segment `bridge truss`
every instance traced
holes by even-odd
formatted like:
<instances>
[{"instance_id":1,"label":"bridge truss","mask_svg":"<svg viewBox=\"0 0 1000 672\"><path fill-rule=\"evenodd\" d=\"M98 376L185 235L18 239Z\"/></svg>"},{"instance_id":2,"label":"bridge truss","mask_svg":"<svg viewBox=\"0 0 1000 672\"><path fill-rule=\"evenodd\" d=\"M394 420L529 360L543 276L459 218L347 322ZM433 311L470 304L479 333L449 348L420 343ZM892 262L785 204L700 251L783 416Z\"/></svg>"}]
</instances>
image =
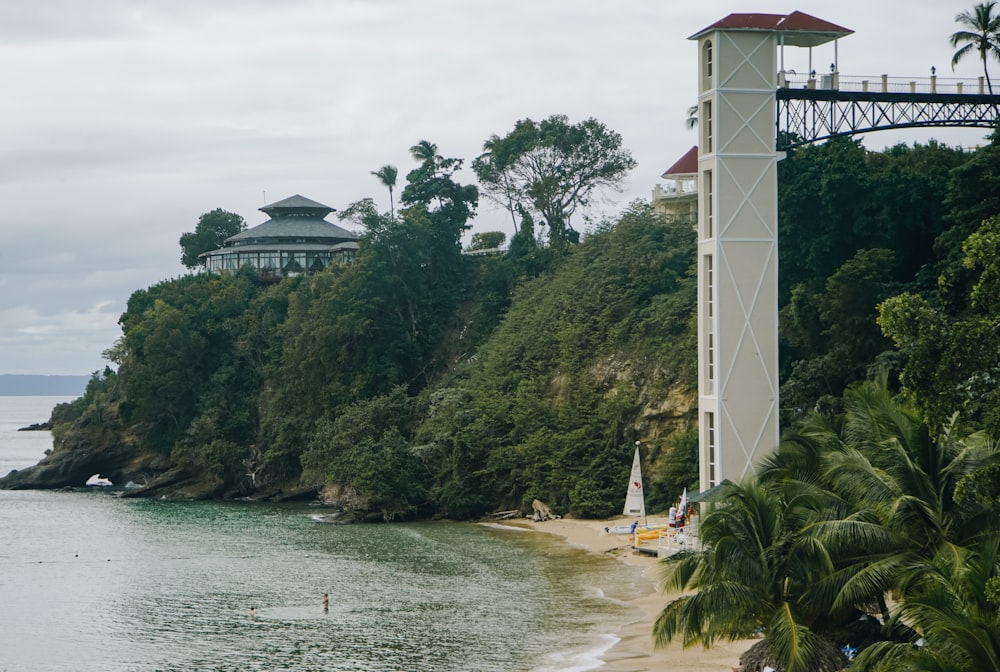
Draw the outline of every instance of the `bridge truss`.
<instances>
[{"instance_id":1,"label":"bridge truss","mask_svg":"<svg viewBox=\"0 0 1000 672\"><path fill-rule=\"evenodd\" d=\"M879 130L920 127L973 127L994 128L1000 118L1000 96L950 93L915 93L844 91L825 89L809 89L777 88L776 93L777 131L777 150L783 150L838 136L846 136Z\"/></svg>"}]
</instances>

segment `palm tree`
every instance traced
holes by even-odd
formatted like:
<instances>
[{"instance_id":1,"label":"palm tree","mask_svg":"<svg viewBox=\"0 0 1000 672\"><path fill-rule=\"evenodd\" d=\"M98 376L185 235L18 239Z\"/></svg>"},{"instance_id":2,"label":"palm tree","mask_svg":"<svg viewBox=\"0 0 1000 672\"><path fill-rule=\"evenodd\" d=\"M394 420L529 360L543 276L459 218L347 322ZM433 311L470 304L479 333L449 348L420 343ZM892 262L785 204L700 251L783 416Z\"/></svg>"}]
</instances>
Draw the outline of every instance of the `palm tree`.
<instances>
[{"instance_id":1,"label":"palm tree","mask_svg":"<svg viewBox=\"0 0 1000 672\"><path fill-rule=\"evenodd\" d=\"M835 491L854 504L860 513L852 522L852 528L831 526L829 531L843 539L842 532L855 539L857 572L845 581L839 601L858 605L899 587L914 564L943 552L957 552L997 528L996 511L986 503L955 500L955 489L962 480L996 459L997 447L982 434L961 435L954 420L935 437L931 435L918 410L891 399L883 385L868 383L851 389L847 395L848 417L844 427L845 449L828 456L827 473Z\"/></svg>"},{"instance_id":2,"label":"palm tree","mask_svg":"<svg viewBox=\"0 0 1000 672\"><path fill-rule=\"evenodd\" d=\"M382 184L388 188L390 199L390 215L394 219L394 211L393 190L397 183L398 169L394 166L388 164L383 166L378 171L371 171L371 174L379 178Z\"/></svg>"},{"instance_id":3,"label":"palm tree","mask_svg":"<svg viewBox=\"0 0 1000 672\"><path fill-rule=\"evenodd\" d=\"M953 56L951 64L953 70L959 61L970 53L977 52L983 64L984 72L990 95L993 94L987 66L988 57L992 56L1000 61L1000 38L998 34L1000 30L1000 15L994 15L995 1L991 1L975 5L971 11L965 11L955 16L955 21L965 29L951 34L950 41L952 48L964 44Z\"/></svg>"},{"instance_id":4,"label":"palm tree","mask_svg":"<svg viewBox=\"0 0 1000 672\"><path fill-rule=\"evenodd\" d=\"M810 587L819 583L834 570L824 549L802 531L819 504L800 488L785 489L783 484L752 481L742 484L723 484L717 507L705 516L699 531L705 550L678 554L665 560L664 585L667 589L689 592L668 603L654 623L654 636L657 647L679 638L685 646L699 643L707 647L720 638L734 640L762 632L768 652L786 672L841 668L843 659L834 668L826 665L832 645L811 628L827 615L809 598Z\"/></svg>"},{"instance_id":5,"label":"palm tree","mask_svg":"<svg viewBox=\"0 0 1000 672\"><path fill-rule=\"evenodd\" d=\"M410 153L414 159L421 162L434 159L437 155L438 146L437 145L426 140L422 140L410 148Z\"/></svg>"},{"instance_id":6,"label":"palm tree","mask_svg":"<svg viewBox=\"0 0 1000 672\"><path fill-rule=\"evenodd\" d=\"M808 592L818 609L827 604L838 610L879 611L889 627L883 636L899 635L899 626L919 624L916 614L934 614L932 599L944 599L930 588L941 584L950 562L954 571L972 566L969 553L1000 531L996 505L979 475L989 481L1000 458L996 444L980 433L962 433L956 418L934 435L915 408L890 396L884 374L879 379L852 386L845 394L845 415L835 424L814 413L785 435L779 452L767 461L759 474L762 481L809 484L828 490L829 517L802 527L830 556L834 571L818 580ZM948 642L969 639L970 659L983 660L982 649L996 653L996 622L991 636L970 626L968 637L951 632L963 609L970 609L970 620L977 612L975 603L964 606L950 597L954 619L936 624L940 640L934 649L937 662L957 659ZM864 655L865 669L999 669L993 666L907 668L915 654L912 646L883 642ZM930 642L933 629L928 624L916 630ZM885 597L891 592L899 598L891 609ZM1000 602L1000 579L996 579L996 594Z\"/></svg>"},{"instance_id":7,"label":"palm tree","mask_svg":"<svg viewBox=\"0 0 1000 672\"><path fill-rule=\"evenodd\" d=\"M915 564L908 580L902 587L902 597L894 623L906 624L923 640L918 648L909 643L879 642L861 653L854 665L860 669L904 670L909 669L945 672L970 670L1000 672L1000 620L997 610L1000 605L1000 537L994 536L970 549L960 549L959 553L945 552Z\"/></svg>"},{"instance_id":8,"label":"palm tree","mask_svg":"<svg viewBox=\"0 0 1000 672\"><path fill-rule=\"evenodd\" d=\"M686 128L690 129L694 129L698 124L698 106L694 105L687 109L687 116L685 120L685 124Z\"/></svg>"}]
</instances>

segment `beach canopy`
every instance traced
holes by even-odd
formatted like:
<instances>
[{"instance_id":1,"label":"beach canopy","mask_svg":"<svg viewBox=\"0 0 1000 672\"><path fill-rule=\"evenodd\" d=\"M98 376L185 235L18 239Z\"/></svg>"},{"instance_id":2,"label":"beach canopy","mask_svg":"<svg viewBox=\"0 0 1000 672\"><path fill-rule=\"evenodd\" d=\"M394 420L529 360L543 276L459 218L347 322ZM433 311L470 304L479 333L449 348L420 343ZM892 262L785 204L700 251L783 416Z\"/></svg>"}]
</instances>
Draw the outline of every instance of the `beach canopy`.
<instances>
[{"instance_id":1,"label":"beach canopy","mask_svg":"<svg viewBox=\"0 0 1000 672\"><path fill-rule=\"evenodd\" d=\"M700 503L714 501L725 487L731 485L731 481L728 479L724 479L723 481L716 485L703 491L695 491L688 496L688 501L691 503Z\"/></svg>"}]
</instances>

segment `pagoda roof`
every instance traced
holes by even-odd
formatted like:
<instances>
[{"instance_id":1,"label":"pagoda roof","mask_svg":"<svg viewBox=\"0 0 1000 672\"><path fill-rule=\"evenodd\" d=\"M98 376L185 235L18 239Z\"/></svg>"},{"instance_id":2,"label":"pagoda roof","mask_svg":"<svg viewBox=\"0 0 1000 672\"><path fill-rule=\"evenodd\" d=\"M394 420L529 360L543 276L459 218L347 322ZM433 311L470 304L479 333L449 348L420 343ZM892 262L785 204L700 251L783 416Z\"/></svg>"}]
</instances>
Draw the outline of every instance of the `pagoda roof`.
<instances>
[{"instance_id":1,"label":"pagoda roof","mask_svg":"<svg viewBox=\"0 0 1000 672\"><path fill-rule=\"evenodd\" d=\"M331 245L339 242L354 241L359 238L355 233L323 219L335 209L299 195L295 195L264 206L258 209L271 217L267 221L238 233L225 240L224 246L246 246L250 244L267 244L283 246L296 241L306 243Z\"/></svg>"},{"instance_id":2,"label":"pagoda roof","mask_svg":"<svg viewBox=\"0 0 1000 672\"><path fill-rule=\"evenodd\" d=\"M274 217L254 227L248 229L226 239L225 244L227 246L245 241L263 242L263 239L304 239L311 242L320 240L339 241L357 240L357 235L341 227L326 221L320 217L307 217L299 215L295 216Z\"/></svg>"},{"instance_id":3,"label":"pagoda roof","mask_svg":"<svg viewBox=\"0 0 1000 672\"><path fill-rule=\"evenodd\" d=\"M789 14L749 13L733 13L692 35L689 39L696 39L709 32L720 30L772 31L783 33L783 43L789 45L809 47L818 45L853 33L855 31L799 11L795 11Z\"/></svg>"},{"instance_id":4,"label":"pagoda roof","mask_svg":"<svg viewBox=\"0 0 1000 672\"><path fill-rule=\"evenodd\" d=\"M353 240L333 244L325 243L283 243L279 244L256 241L235 246L227 246L204 254L201 256L222 256L240 253L269 252L307 252L353 250L359 250L359 244Z\"/></svg>"},{"instance_id":5,"label":"pagoda roof","mask_svg":"<svg viewBox=\"0 0 1000 672\"><path fill-rule=\"evenodd\" d=\"M259 210L273 217L280 215L309 215L323 217L332 212L336 209L297 194L270 204L261 207Z\"/></svg>"},{"instance_id":6,"label":"pagoda roof","mask_svg":"<svg viewBox=\"0 0 1000 672\"><path fill-rule=\"evenodd\" d=\"M698 146L693 146L660 176L664 178L681 175L686 175L697 174L698 170Z\"/></svg>"}]
</instances>

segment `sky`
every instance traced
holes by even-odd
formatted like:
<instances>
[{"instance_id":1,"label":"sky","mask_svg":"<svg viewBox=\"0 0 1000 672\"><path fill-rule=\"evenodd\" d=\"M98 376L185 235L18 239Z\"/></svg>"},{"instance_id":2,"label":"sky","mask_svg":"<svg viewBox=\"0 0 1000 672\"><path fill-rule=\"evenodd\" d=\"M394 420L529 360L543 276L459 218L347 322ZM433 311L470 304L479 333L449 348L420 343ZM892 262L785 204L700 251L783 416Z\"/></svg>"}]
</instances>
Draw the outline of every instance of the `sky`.
<instances>
[{"instance_id":1,"label":"sky","mask_svg":"<svg viewBox=\"0 0 1000 672\"><path fill-rule=\"evenodd\" d=\"M370 172L388 163L399 167L400 179L415 165L407 149L422 139L435 143L443 156L463 159L468 167L491 135L505 136L519 119L566 114L572 124L593 117L618 133L638 164L618 193L608 192L587 215L594 221L613 216L636 198L648 199L662 172L697 141L685 125L686 109L696 102L696 46L688 37L732 12L808 13L856 31L838 43L838 61L843 75L927 76L934 65L940 77L976 77L982 65L973 59L950 68L955 15L973 6L971 0L911 0L905 4L868 0L733 3L729 0L686 3L670 0L184 0L4 0L0 12L0 373L89 375L109 364L101 355L121 336L118 320L132 292L184 274L178 241L205 212L219 208L242 215L250 227L266 220L260 206L298 193L338 209L367 196L388 211L388 193ZM878 132L862 137L869 149L932 139L969 148L984 142L981 128ZM472 231L514 231L508 216L483 199ZM788 48L785 67L807 71L807 50ZM814 64L832 62L833 47L814 48ZM457 179L472 184L476 177L467 167Z\"/></svg>"}]
</instances>

